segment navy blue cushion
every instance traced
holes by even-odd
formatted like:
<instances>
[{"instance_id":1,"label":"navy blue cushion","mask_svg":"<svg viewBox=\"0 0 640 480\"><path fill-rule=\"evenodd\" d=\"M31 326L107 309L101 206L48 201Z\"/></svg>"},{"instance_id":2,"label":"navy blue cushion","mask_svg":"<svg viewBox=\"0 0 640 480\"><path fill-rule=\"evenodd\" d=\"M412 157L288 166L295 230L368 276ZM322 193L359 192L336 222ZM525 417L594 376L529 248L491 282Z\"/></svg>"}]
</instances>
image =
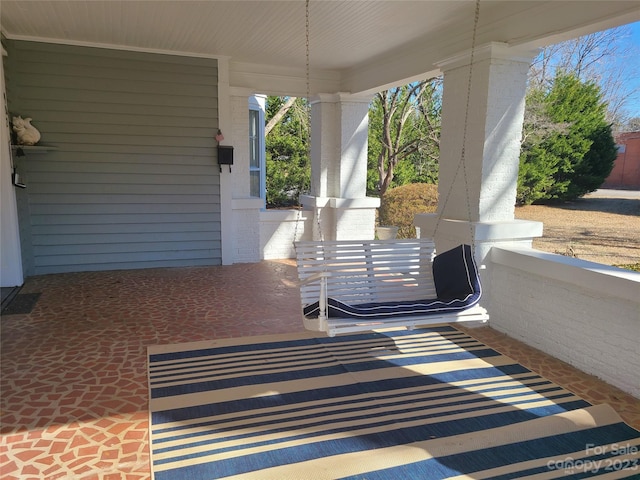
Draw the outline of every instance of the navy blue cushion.
<instances>
[{"instance_id":1,"label":"navy blue cushion","mask_svg":"<svg viewBox=\"0 0 640 480\"><path fill-rule=\"evenodd\" d=\"M439 299L444 300L465 298L469 295L477 292L479 297L481 289L476 267L470 245L461 245L436 256L433 261L432 268L437 297Z\"/></svg>"},{"instance_id":2,"label":"navy blue cushion","mask_svg":"<svg viewBox=\"0 0 640 480\"><path fill-rule=\"evenodd\" d=\"M439 314L456 312L467 309L478 303L481 295L481 287L474 259L469 245L461 245L435 256L432 267L437 298L402 301L371 303L363 303L350 305L329 297L328 302L328 316L365 319L388 318L406 316L422 316L432 314ZM309 318L317 318L319 308L317 302L304 307L304 315Z\"/></svg>"}]
</instances>

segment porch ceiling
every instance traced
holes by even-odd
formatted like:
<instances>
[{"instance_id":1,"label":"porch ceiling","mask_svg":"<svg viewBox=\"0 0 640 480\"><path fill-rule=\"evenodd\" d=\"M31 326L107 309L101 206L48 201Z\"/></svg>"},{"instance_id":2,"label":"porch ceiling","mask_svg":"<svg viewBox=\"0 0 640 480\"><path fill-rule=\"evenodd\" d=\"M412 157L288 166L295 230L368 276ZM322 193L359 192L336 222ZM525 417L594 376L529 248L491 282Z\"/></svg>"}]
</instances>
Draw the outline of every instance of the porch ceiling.
<instances>
[{"instance_id":1,"label":"porch ceiling","mask_svg":"<svg viewBox=\"0 0 640 480\"><path fill-rule=\"evenodd\" d=\"M298 72L305 67L305 1L146 1L124 0L93 1L49 0L39 1L3 0L0 22L4 36L11 38L227 58L234 64L249 64ZM411 1L393 0L340 1L312 0L310 6L310 58L314 75L334 78L340 90L356 92L438 71L435 63L470 48L475 4L470 0ZM640 8L637 1L529 1L483 0L476 43L503 42L512 46L535 47L591 32L640 20Z\"/></svg>"}]
</instances>

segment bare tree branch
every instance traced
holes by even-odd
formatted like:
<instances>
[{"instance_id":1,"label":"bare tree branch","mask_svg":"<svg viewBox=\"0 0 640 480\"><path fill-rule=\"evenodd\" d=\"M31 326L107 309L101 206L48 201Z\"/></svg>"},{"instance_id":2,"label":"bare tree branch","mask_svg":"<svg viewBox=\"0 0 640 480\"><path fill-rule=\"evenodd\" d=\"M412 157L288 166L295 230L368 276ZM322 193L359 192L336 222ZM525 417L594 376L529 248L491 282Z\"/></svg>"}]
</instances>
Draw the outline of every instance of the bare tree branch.
<instances>
[{"instance_id":1,"label":"bare tree branch","mask_svg":"<svg viewBox=\"0 0 640 480\"><path fill-rule=\"evenodd\" d=\"M289 109L293 106L295 102L297 97L289 97L286 101L280 108L276 114L270 120L265 127L265 136L269 134L269 133L280 120L285 116Z\"/></svg>"},{"instance_id":2,"label":"bare tree branch","mask_svg":"<svg viewBox=\"0 0 640 480\"><path fill-rule=\"evenodd\" d=\"M634 62L624 60L640 53L639 51L632 51L631 43L622 41L632 35L629 27L623 26L588 35L544 48L532 64L529 75L530 86L534 88L550 88L557 71L574 74L584 82L593 81L600 87L604 101L608 104L607 118L611 123L620 124L627 120L624 108L640 96L640 88L628 89L627 78L637 78L640 74L634 66Z\"/></svg>"}]
</instances>

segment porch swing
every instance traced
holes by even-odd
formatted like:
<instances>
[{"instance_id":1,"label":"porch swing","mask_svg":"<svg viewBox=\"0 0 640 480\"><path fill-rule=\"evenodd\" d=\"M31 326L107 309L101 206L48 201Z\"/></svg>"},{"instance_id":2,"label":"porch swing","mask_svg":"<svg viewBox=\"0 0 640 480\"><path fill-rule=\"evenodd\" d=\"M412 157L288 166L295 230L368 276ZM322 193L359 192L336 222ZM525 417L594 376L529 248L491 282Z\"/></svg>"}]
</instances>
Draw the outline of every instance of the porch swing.
<instances>
[{"instance_id":1,"label":"porch swing","mask_svg":"<svg viewBox=\"0 0 640 480\"><path fill-rule=\"evenodd\" d=\"M320 241L294 241L304 326L309 330L325 332L330 336L342 333L348 333L400 326L411 329L418 326L457 322L486 322L489 317L486 310L479 305L482 290L472 246L464 244L442 253L436 254L433 238L378 240L353 240L325 241L322 234L320 214L322 208L316 208L315 215ZM469 70L467 100L460 161L436 221L433 237L437 231L443 212L459 172L463 171L469 220L471 215L465 160L465 148L476 36L479 14L480 0L476 0L475 15ZM309 0L306 0L306 65L307 99L310 95L309 47Z\"/></svg>"}]
</instances>

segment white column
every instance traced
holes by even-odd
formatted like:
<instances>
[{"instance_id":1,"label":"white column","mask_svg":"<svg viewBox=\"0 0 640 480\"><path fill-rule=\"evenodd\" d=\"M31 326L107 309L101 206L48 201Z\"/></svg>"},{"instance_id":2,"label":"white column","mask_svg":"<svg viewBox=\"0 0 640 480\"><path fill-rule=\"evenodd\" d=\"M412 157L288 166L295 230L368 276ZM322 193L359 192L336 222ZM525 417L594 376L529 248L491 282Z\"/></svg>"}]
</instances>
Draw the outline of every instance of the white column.
<instances>
[{"instance_id":1,"label":"white column","mask_svg":"<svg viewBox=\"0 0 640 480\"><path fill-rule=\"evenodd\" d=\"M224 144L234 146L234 164L230 173L228 168L223 167L221 174L221 198L224 193L228 202L227 219L222 225L222 231L227 233L224 238L228 238L228 245L229 263L247 263L260 261L262 256L260 222L261 211L264 207L264 199L250 196L249 119L250 98L253 107L264 110L266 97L253 95L251 91L245 88L231 87L229 91L230 112L227 130L223 132L225 137Z\"/></svg>"},{"instance_id":2,"label":"white column","mask_svg":"<svg viewBox=\"0 0 640 480\"><path fill-rule=\"evenodd\" d=\"M312 112L311 117L312 192L321 197L361 198L366 196L367 155L368 137L368 111L370 96L363 97L341 93L337 94L320 94L311 101Z\"/></svg>"},{"instance_id":3,"label":"white column","mask_svg":"<svg viewBox=\"0 0 640 480\"><path fill-rule=\"evenodd\" d=\"M422 236L435 236L436 244L440 251L461 243L475 243L477 259L481 262L493 244L523 242L531 246L532 237L542 235L541 225L536 222L521 222L514 219L521 136L524 113L527 72L535 51L519 51L502 44L493 43L476 49L473 56L473 64L470 68L471 56L469 52L441 63L444 76L442 127L439 168L439 222L436 215L418 215L414 223L420 227ZM471 75L471 87L469 90L469 75Z\"/></svg>"},{"instance_id":4,"label":"white column","mask_svg":"<svg viewBox=\"0 0 640 480\"><path fill-rule=\"evenodd\" d=\"M0 249L0 286L5 287L19 286L23 284L24 278L23 273L17 207L14 188L12 184L10 148L9 137L9 121L6 112L8 112L6 101L3 66L2 58L0 56L0 93L2 97L3 118L0 122ZM6 52L2 47L2 57Z\"/></svg>"},{"instance_id":5,"label":"white column","mask_svg":"<svg viewBox=\"0 0 640 480\"><path fill-rule=\"evenodd\" d=\"M324 239L372 239L375 232L375 210L379 205L379 199L366 197L368 128L368 110L371 97L339 93L337 94L320 94L311 101L311 149L312 167L311 182L312 196L301 196L301 201L305 208L313 210L320 215L320 229ZM320 231L315 231L314 238L319 239Z\"/></svg>"}]
</instances>

